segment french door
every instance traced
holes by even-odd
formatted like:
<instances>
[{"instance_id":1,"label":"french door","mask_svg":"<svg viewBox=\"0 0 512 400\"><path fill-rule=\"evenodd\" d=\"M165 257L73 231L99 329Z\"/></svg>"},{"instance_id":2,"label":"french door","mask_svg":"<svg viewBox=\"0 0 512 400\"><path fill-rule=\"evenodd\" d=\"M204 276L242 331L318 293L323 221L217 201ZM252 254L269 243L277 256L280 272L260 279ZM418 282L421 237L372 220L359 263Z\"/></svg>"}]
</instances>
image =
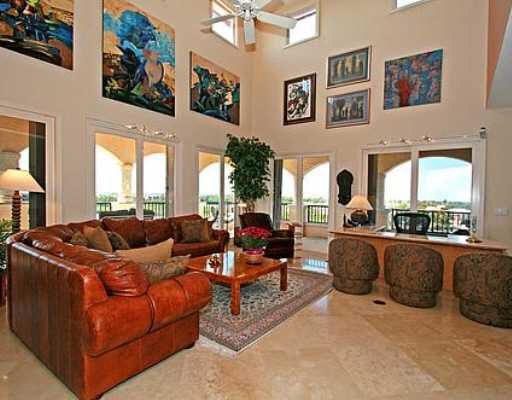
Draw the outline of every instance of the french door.
<instances>
[{"instance_id":1,"label":"french door","mask_svg":"<svg viewBox=\"0 0 512 400\"><path fill-rule=\"evenodd\" d=\"M126 133L96 132L94 136L95 172L95 209L97 217L111 216L121 218L134 215L142 219L161 219L172 215L174 207L173 185L175 151L174 147L164 142Z\"/></svg>"}]
</instances>

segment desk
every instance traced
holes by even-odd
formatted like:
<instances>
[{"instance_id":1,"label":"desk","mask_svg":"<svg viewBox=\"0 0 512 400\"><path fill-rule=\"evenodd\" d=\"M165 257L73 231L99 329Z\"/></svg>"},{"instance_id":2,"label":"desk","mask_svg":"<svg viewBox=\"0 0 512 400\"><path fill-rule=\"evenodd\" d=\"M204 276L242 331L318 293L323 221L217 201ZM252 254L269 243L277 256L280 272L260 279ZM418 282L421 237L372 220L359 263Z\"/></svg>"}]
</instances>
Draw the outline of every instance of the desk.
<instances>
[{"instance_id":1,"label":"desk","mask_svg":"<svg viewBox=\"0 0 512 400\"><path fill-rule=\"evenodd\" d=\"M404 234L399 234L391 232L378 232L356 228L354 229L345 229L329 232L336 237L340 237L360 239L372 244L376 248L381 268L381 277L383 277L384 265L384 256L386 248L391 245L398 244L420 244L438 251L442 255L444 262L444 281L443 288L452 291L453 289L453 273L455 261L461 255L472 253L493 253L503 254L508 250L508 246L501 243L485 240L481 243L467 243L466 237L453 235L447 237L427 236Z\"/></svg>"}]
</instances>

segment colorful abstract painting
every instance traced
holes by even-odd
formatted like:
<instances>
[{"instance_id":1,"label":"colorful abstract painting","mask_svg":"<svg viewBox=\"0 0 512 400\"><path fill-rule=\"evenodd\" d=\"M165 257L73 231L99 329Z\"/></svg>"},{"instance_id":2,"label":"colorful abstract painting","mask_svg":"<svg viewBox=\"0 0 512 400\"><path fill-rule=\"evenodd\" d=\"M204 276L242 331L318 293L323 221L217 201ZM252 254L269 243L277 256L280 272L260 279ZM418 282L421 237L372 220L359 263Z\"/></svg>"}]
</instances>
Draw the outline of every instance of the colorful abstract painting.
<instances>
[{"instance_id":1,"label":"colorful abstract painting","mask_svg":"<svg viewBox=\"0 0 512 400\"><path fill-rule=\"evenodd\" d=\"M421 105L437 103L441 102L442 71L443 57L443 50L437 50L435 51L416 55L386 62L385 67L385 88L384 109L390 109Z\"/></svg>"},{"instance_id":2,"label":"colorful abstract painting","mask_svg":"<svg viewBox=\"0 0 512 400\"><path fill-rule=\"evenodd\" d=\"M32 57L69 69L73 69L73 42L74 0L0 0L0 46L28 56Z\"/></svg>"},{"instance_id":3,"label":"colorful abstract painting","mask_svg":"<svg viewBox=\"0 0 512 400\"><path fill-rule=\"evenodd\" d=\"M176 64L175 53L175 32L173 28L153 17L137 7L123 0L104 0L103 23L103 93L104 97L172 116L175 116L175 68Z\"/></svg>"},{"instance_id":4,"label":"colorful abstract painting","mask_svg":"<svg viewBox=\"0 0 512 400\"><path fill-rule=\"evenodd\" d=\"M191 105L191 110L212 117L237 125L240 125L240 94L241 86L239 77L208 60L192 52L191 51L190 64L190 87L191 93L190 97Z\"/></svg>"},{"instance_id":5,"label":"colorful abstract painting","mask_svg":"<svg viewBox=\"0 0 512 400\"><path fill-rule=\"evenodd\" d=\"M290 125L315 121L316 117L316 73L289 80L284 83L284 108L283 112L284 118L283 125Z\"/></svg>"}]
</instances>

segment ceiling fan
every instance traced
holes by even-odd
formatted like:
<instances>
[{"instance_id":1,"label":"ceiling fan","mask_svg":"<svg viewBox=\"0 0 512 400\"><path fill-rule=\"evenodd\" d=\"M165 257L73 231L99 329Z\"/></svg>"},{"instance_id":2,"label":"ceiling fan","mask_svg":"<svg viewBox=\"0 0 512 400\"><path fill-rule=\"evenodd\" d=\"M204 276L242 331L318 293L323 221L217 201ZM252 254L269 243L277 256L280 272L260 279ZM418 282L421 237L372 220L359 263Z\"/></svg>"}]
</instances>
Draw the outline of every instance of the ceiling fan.
<instances>
[{"instance_id":1,"label":"ceiling fan","mask_svg":"<svg viewBox=\"0 0 512 400\"><path fill-rule=\"evenodd\" d=\"M245 40L246 44L252 44L256 43L255 19L265 23L271 24L286 29L292 29L297 25L297 20L287 17L275 14L262 10L274 0L226 0L232 4L233 13L209 19L202 22L202 24L208 26L238 17L242 18L244 22L244 26Z\"/></svg>"}]
</instances>

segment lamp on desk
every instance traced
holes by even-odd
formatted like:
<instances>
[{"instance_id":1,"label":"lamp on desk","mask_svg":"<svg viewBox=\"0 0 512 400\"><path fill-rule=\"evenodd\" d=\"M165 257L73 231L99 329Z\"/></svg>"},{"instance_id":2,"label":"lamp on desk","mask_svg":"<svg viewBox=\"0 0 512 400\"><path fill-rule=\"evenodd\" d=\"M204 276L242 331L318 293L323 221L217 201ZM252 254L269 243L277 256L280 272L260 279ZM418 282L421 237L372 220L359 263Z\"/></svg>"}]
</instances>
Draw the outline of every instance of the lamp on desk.
<instances>
[{"instance_id":1,"label":"lamp on desk","mask_svg":"<svg viewBox=\"0 0 512 400\"><path fill-rule=\"evenodd\" d=\"M369 202L366 197L359 195L355 195L352 199L346 207L346 208L350 210L354 210L351 215L350 218L353 223L359 226L364 225L368 223L368 211L372 211L373 209L372 205Z\"/></svg>"},{"instance_id":2,"label":"lamp on desk","mask_svg":"<svg viewBox=\"0 0 512 400\"><path fill-rule=\"evenodd\" d=\"M21 200L20 191L40 193L44 193L44 191L41 187L28 171L25 171L17 169L8 169L0 175L0 189L13 191L12 200L12 234L16 233L20 231L21 223Z\"/></svg>"}]
</instances>

